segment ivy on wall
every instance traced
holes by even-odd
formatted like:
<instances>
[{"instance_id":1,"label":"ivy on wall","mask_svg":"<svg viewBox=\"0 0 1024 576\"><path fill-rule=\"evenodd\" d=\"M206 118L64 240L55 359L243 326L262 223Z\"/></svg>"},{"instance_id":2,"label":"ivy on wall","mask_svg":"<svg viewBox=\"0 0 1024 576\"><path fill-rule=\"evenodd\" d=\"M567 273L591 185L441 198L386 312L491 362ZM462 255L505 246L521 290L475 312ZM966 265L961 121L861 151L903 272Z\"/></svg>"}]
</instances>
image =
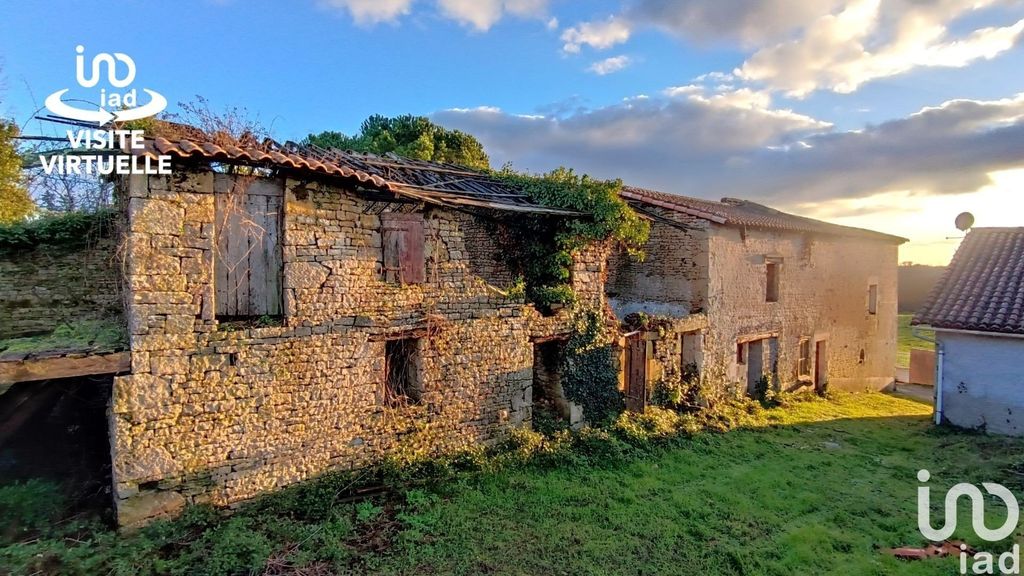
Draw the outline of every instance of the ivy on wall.
<instances>
[{"instance_id":1,"label":"ivy on wall","mask_svg":"<svg viewBox=\"0 0 1024 576\"><path fill-rule=\"evenodd\" d=\"M108 209L92 212L73 212L45 215L39 218L8 225L0 225L0 254L12 254L33 249L42 246L73 248L84 246L97 239L111 236L116 226L116 211Z\"/></svg>"},{"instance_id":2,"label":"ivy on wall","mask_svg":"<svg viewBox=\"0 0 1024 576\"><path fill-rule=\"evenodd\" d=\"M586 420L593 424L602 424L614 418L624 410L624 399L618 389L618 378L613 366L612 339L603 321L602 315L595 309L579 306L574 312L571 335L565 346L561 369L561 380L566 399L582 407Z\"/></svg>"},{"instance_id":3,"label":"ivy on wall","mask_svg":"<svg viewBox=\"0 0 1024 576\"><path fill-rule=\"evenodd\" d=\"M570 169L560 168L543 175L531 175L514 172L507 167L494 175L514 188L523 191L534 201L544 206L581 212L583 216L573 218L536 216L523 218L519 227L511 233L518 248L517 261L525 278L527 298L539 305L570 304L575 300L570 284L574 252L594 243L611 241L626 249L633 258L641 261L644 256L642 249L649 237L649 223L641 217L618 195L622 188L622 180L601 180L578 174Z\"/></svg>"}]
</instances>

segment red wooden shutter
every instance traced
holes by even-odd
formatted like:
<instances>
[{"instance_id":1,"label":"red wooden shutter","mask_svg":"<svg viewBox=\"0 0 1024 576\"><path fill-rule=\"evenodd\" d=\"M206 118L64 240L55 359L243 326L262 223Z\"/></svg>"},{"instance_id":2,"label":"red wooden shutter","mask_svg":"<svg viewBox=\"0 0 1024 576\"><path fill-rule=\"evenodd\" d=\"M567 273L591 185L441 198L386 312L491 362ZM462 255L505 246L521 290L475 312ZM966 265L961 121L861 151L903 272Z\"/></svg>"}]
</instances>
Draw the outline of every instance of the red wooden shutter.
<instances>
[{"instance_id":1,"label":"red wooden shutter","mask_svg":"<svg viewBox=\"0 0 1024 576\"><path fill-rule=\"evenodd\" d=\"M386 281L407 284L417 284L426 282L424 245L425 241L423 214L408 214L386 213L381 215L384 275Z\"/></svg>"}]
</instances>

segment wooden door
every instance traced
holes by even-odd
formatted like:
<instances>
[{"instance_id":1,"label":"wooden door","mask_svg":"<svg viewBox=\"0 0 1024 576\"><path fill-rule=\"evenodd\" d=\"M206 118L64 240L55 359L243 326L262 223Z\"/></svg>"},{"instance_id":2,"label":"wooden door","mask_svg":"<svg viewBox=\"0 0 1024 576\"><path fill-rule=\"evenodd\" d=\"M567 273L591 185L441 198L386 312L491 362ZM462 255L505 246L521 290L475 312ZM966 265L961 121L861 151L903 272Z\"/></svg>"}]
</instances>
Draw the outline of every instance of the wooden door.
<instances>
[{"instance_id":1,"label":"wooden door","mask_svg":"<svg viewBox=\"0 0 1024 576\"><path fill-rule=\"evenodd\" d=\"M246 188L219 191L215 197L215 207L217 247L215 254L215 299L217 315L230 317L275 316L282 314L282 270L281 225L283 213L282 190L278 181L256 181Z\"/></svg>"},{"instance_id":2,"label":"wooden door","mask_svg":"<svg viewBox=\"0 0 1024 576\"><path fill-rule=\"evenodd\" d=\"M822 340L815 343L815 362L814 383L816 391L822 391L826 384L828 372L827 340Z\"/></svg>"},{"instance_id":3,"label":"wooden door","mask_svg":"<svg viewBox=\"0 0 1024 576\"><path fill-rule=\"evenodd\" d=\"M626 341L625 360L625 398L627 411L643 412L646 406L647 394L647 342L640 333L628 337Z\"/></svg>"}]
</instances>

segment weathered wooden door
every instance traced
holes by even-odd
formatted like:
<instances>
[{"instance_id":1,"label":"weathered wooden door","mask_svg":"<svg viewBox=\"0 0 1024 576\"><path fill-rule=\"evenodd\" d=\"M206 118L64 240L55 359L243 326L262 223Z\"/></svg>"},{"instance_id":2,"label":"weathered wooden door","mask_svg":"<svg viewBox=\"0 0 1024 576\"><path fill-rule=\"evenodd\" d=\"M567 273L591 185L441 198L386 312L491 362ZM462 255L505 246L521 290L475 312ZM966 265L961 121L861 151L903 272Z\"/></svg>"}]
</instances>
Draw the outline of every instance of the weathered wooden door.
<instances>
[{"instance_id":1,"label":"weathered wooden door","mask_svg":"<svg viewBox=\"0 0 1024 576\"><path fill-rule=\"evenodd\" d=\"M216 315L221 316L273 316L282 314L282 257L281 248L282 188L276 180L268 182L257 180L243 189L219 190L215 197L217 248L215 256Z\"/></svg>"},{"instance_id":2,"label":"weathered wooden door","mask_svg":"<svg viewBox=\"0 0 1024 576\"><path fill-rule=\"evenodd\" d=\"M817 391L822 391L826 384L828 372L828 363L827 340L816 341L815 348L815 361L814 384Z\"/></svg>"},{"instance_id":3,"label":"weathered wooden door","mask_svg":"<svg viewBox=\"0 0 1024 576\"><path fill-rule=\"evenodd\" d=\"M646 406L647 394L647 343L642 334L633 334L626 339L625 368L626 381L625 392L625 399L627 411L643 412Z\"/></svg>"}]
</instances>

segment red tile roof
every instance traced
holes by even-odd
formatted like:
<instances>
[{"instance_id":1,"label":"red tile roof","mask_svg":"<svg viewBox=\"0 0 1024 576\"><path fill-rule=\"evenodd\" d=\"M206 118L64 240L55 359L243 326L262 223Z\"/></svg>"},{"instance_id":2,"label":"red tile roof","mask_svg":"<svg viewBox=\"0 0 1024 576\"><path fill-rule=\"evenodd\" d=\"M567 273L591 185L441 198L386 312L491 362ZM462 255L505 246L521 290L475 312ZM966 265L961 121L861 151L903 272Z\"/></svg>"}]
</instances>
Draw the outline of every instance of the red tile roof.
<instances>
[{"instance_id":1,"label":"red tile roof","mask_svg":"<svg viewBox=\"0 0 1024 576\"><path fill-rule=\"evenodd\" d=\"M948 268L930 295L924 307L915 316L911 324L940 328L1002 333L1024 334L1024 227L1018 228L978 228L971 230L961 244Z\"/></svg>"},{"instance_id":2,"label":"red tile roof","mask_svg":"<svg viewBox=\"0 0 1024 576\"><path fill-rule=\"evenodd\" d=\"M838 225L787 213L750 201L731 198L724 198L718 202L627 186L623 188L622 197L634 204L644 204L669 209L708 220L719 224L800 232L807 232L843 236L854 236L894 243L905 243L908 239L864 229Z\"/></svg>"}]
</instances>

